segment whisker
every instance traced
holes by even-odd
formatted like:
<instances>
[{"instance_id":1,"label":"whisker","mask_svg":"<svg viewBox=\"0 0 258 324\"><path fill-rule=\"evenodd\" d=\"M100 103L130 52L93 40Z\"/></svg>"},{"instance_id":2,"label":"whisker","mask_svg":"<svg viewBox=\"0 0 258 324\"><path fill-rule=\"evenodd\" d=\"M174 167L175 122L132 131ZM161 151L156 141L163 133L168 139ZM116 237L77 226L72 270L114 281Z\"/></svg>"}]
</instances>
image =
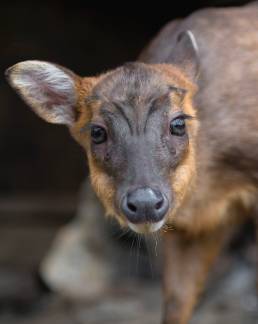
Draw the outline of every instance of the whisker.
<instances>
[{"instance_id":1,"label":"whisker","mask_svg":"<svg viewBox=\"0 0 258 324\"><path fill-rule=\"evenodd\" d=\"M152 278L154 278L154 273L152 261L152 255L151 250L150 248L148 238L147 240L146 236L144 236L146 245L148 258L150 267L151 273Z\"/></svg>"},{"instance_id":2,"label":"whisker","mask_svg":"<svg viewBox=\"0 0 258 324\"><path fill-rule=\"evenodd\" d=\"M118 236L114 236L114 238L118 240L130 233L130 229L126 228L126 229L121 228L121 233L117 233L120 234Z\"/></svg>"},{"instance_id":3,"label":"whisker","mask_svg":"<svg viewBox=\"0 0 258 324\"><path fill-rule=\"evenodd\" d=\"M171 231L175 230L176 229L172 226L174 225L168 224L164 224L161 230L164 232Z\"/></svg>"},{"instance_id":4,"label":"whisker","mask_svg":"<svg viewBox=\"0 0 258 324\"><path fill-rule=\"evenodd\" d=\"M139 269L139 265L140 249L140 245L141 235L137 234L137 248L136 263L136 273L138 273Z\"/></svg>"},{"instance_id":5,"label":"whisker","mask_svg":"<svg viewBox=\"0 0 258 324\"><path fill-rule=\"evenodd\" d=\"M158 257L158 244L159 242L158 239L159 241L159 237L158 233L154 233L155 246L154 244L154 246L155 256Z\"/></svg>"},{"instance_id":6,"label":"whisker","mask_svg":"<svg viewBox=\"0 0 258 324\"><path fill-rule=\"evenodd\" d=\"M132 237L132 241L130 249L130 258L134 257L134 246L136 238L136 237L134 234Z\"/></svg>"}]
</instances>

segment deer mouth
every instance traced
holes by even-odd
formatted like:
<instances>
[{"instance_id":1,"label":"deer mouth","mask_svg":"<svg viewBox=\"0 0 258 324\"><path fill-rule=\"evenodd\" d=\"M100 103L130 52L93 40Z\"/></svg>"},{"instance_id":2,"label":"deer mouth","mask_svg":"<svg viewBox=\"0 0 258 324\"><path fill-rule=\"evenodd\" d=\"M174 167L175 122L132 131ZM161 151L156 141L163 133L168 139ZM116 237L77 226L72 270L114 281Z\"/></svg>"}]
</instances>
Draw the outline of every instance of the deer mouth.
<instances>
[{"instance_id":1,"label":"deer mouth","mask_svg":"<svg viewBox=\"0 0 258 324\"><path fill-rule=\"evenodd\" d=\"M141 234L147 234L151 233L156 232L161 229L165 222L165 219L160 220L162 221L154 222L149 222L138 224L136 224L129 222L128 223L129 228L135 232Z\"/></svg>"}]
</instances>

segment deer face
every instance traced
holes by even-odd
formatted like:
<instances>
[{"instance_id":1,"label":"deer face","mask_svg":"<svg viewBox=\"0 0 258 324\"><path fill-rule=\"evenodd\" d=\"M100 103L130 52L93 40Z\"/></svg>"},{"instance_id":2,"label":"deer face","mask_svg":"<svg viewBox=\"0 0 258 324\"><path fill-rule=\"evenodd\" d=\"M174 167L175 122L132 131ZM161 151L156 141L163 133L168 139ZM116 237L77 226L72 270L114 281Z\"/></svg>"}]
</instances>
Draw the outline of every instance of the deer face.
<instances>
[{"instance_id":1,"label":"deer face","mask_svg":"<svg viewBox=\"0 0 258 324\"><path fill-rule=\"evenodd\" d=\"M197 127L197 122L192 104L192 97L195 91L195 87L190 80L179 68L169 64L155 64L131 63L95 78L81 78L65 68L46 62L34 61L26 61L12 67L6 72L11 84L21 95L37 114L49 122L64 124L68 126L72 135L84 148L88 158L92 185L106 209L107 213L116 217L120 224L128 226L136 232L146 233L158 230L169 220L180 206L194 173L195 165L194 145Z\"/></svg>"}]
</instances>

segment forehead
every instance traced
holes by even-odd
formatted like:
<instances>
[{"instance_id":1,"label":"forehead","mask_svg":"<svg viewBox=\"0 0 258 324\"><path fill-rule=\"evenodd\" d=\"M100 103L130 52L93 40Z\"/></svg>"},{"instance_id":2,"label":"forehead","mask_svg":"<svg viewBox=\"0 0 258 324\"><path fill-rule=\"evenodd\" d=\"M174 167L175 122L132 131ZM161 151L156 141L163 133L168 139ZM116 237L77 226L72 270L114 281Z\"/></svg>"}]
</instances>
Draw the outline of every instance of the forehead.
<instances>
[{"instance_id":1,"label":"forehead","mask_svg":"<svg viewBox=\"0 0 258 324\"><path fill-rule=\"evenodd\" d=\"M93 97L102 101L113 103L120 103L134 106L138 104L144 104L163 96L169 92L169 85L162 74L151 67L141 63L128 63L123 66L106 75L94 88L92 93Z\"/></svg>"}]
</instances>

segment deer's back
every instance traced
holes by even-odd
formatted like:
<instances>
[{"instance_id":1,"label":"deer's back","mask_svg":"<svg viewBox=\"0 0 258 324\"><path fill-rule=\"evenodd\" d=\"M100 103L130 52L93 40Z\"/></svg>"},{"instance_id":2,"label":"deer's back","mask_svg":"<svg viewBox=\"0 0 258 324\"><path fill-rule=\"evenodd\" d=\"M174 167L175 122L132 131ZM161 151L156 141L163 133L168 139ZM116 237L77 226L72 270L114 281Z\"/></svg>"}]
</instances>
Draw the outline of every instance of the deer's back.
<instances>
[{"instance_id":1,"label":"deer's back","mask_svg":"<svg viewBox=\"0 0 258 324\"><path fill-rule=\"evenodd\" d=\"M177 36L181 31L191 30L195 35L200 52L200 76L198 82L199 90L195 100L195 104L200 122L200 127L197 146L199 163L205 165L204 169L216 170L218 172L234 172L238 175L252 181L258 182L258 4L254 3L247 6L236 8L207 9L196 12L184 20L172 22L168 24L141 55L140 60L151 63L162 62L169 62L169 57L175 45Z\"/></svg>"}]
</instances>

